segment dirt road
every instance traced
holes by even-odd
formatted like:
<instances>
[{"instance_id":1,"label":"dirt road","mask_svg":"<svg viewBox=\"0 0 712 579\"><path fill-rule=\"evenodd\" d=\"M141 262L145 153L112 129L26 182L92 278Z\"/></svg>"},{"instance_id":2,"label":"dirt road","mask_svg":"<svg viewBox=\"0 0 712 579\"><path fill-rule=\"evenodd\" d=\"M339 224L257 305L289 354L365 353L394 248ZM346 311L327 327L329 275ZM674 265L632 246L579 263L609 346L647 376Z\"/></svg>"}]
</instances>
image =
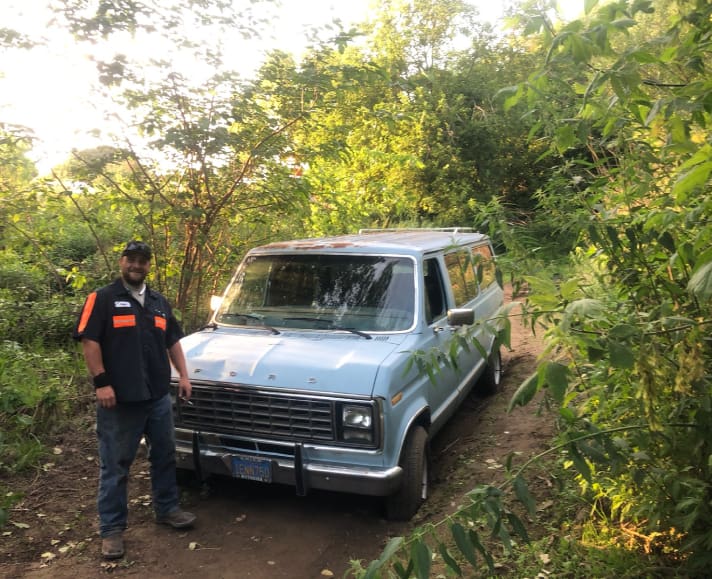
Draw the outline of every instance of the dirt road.
<instances>
[{"instance_id":1,"label":"dirt road","mask_svg":"<svg viewBox=\"0 0 712 579\"><path fill-rule=\"evenodd\" d=\"M293 489L232 480L216 480L207 494L196 488L185 489L182 506L198 515L199 523L195 529L181 533L154 524L150 505L148 467L145 459L138 460L132 469L130 527L125 535L127 556L117 562L103 562L100 556L95 509L97 462L94 436L88 419L79 431L58 439L52 467L24 482L27 497L11 511L11 521L0 533L0 577L47 579L87 579L101 576L167 578L182 577L219 579L238 578L265 578L316 579L322 577L343 577L353 558L368 562L377 557L389 537L406 534L410 529L429 521L438 521L458 504L462 496L476 484L489 482L502 473L500 463L509 452L520 452L523 459L541 450L552 432L548 420L535 416L533 408L519 409L512 414L504 412L510 396L534 367L540 344L515 321L513 325L512 351L503 351L504 375L502 392L488 399L469 399L432 443L432 482L430 499L409 524L384 521L379 501L371 498L314 491L305 498L296 497Z\"/></svg>"}]
</instances>

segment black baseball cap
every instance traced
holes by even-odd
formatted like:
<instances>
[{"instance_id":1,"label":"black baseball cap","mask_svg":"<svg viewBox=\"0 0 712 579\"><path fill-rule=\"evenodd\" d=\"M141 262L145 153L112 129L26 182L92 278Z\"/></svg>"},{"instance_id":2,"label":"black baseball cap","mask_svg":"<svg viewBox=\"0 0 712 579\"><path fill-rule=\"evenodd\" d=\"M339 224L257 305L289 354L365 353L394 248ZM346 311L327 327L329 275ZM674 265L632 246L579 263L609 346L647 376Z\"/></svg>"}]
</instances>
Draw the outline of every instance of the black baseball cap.
<instances>
[{"instance_id":1,"label":"black baseball cap","mask_svg":"<svg viewBox=\"0 0 712 579\"><path fill-rule=\"evenodd\" d=\"M121 256L126 256L129 254L139 254L146 258L147 260L151 260L152 252L150 246L144 242L136 240L131 240L133 241L128 242L121 254Z\"/></svg>"}]
</instances>

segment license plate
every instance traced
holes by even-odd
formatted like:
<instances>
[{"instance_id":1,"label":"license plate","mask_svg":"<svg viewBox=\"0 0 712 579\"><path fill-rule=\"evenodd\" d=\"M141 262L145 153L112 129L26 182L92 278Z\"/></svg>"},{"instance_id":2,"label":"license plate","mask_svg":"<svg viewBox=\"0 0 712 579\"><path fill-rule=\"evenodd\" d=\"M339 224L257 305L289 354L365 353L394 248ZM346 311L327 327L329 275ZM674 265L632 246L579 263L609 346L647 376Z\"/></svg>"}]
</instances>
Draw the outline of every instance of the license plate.
<instances>
[{"instance_id":1,"label":"license plate","mask_svg":"<svg viewBox=\"0 0 712 579\"><path fill-rule=\"evenodd\" d=\"M271 470L271 461L267 459L242 455L232 455L232 471L233 477L238 478L268 483L272 481Z\"/></svg>"}]
</instances>

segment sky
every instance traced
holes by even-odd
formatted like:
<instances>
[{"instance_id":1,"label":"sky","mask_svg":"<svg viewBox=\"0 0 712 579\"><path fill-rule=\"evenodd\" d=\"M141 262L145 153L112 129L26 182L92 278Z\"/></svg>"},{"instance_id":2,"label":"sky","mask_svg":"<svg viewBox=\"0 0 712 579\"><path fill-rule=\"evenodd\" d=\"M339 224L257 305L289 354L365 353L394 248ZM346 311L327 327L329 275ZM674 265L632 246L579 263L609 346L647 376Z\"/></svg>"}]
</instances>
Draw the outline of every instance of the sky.
<instances>
[{"instance_id":1,"label":"sky","mask_svg":"<svg viewBox=\"0 0 712 579\"><path fill-rule=\"evenodd\" d=\"M0 51L0 123L9 123L27 126L34 131L37 141L30 155L42 173L67 159L72 148L90 148L103 143L91 132L93 128L105 126L103 105L97 101L90 88L96 77L95 66L70 39L65 36L50 37L47 46L20 53L14 52L12 58ZM279 18L273 22L273 33L268 48L278 48L293 52L298 57L305 44L304 30L312 26L326 23L337 17L345 23L353 23L365 20L370 13L372 0L308 0L309 9L305 10L305 1L283 0ZM34 34L43 34L50 16L45 7L49 0L0 0L0 26ZM500 0L469 0L479 11L481 18L496 24L501 16L504 2ZM567 18L577 17L584 0L560 0L560 8ZM250 51L250 55L259 54L265 47Z\"/></svg>"}]
</instances>

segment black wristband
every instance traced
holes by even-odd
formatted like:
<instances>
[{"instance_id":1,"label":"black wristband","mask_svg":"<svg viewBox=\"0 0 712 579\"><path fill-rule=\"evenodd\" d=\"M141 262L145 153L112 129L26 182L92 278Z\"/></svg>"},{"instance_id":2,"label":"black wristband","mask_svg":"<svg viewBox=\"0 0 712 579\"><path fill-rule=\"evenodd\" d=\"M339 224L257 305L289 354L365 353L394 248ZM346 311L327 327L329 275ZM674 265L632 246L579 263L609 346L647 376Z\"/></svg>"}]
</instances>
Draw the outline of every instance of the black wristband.
<instances>
[{"instance_id":1,"label":"black wristband","mask_svg":"<svg viewBox=\"0 0 712 579\"><path fill-rule=\"evenodd\" d=\"M111 380L106 372L103 372L93 377L93 384L95 389L111 385Z\"/></svg>"}]
</instances>

